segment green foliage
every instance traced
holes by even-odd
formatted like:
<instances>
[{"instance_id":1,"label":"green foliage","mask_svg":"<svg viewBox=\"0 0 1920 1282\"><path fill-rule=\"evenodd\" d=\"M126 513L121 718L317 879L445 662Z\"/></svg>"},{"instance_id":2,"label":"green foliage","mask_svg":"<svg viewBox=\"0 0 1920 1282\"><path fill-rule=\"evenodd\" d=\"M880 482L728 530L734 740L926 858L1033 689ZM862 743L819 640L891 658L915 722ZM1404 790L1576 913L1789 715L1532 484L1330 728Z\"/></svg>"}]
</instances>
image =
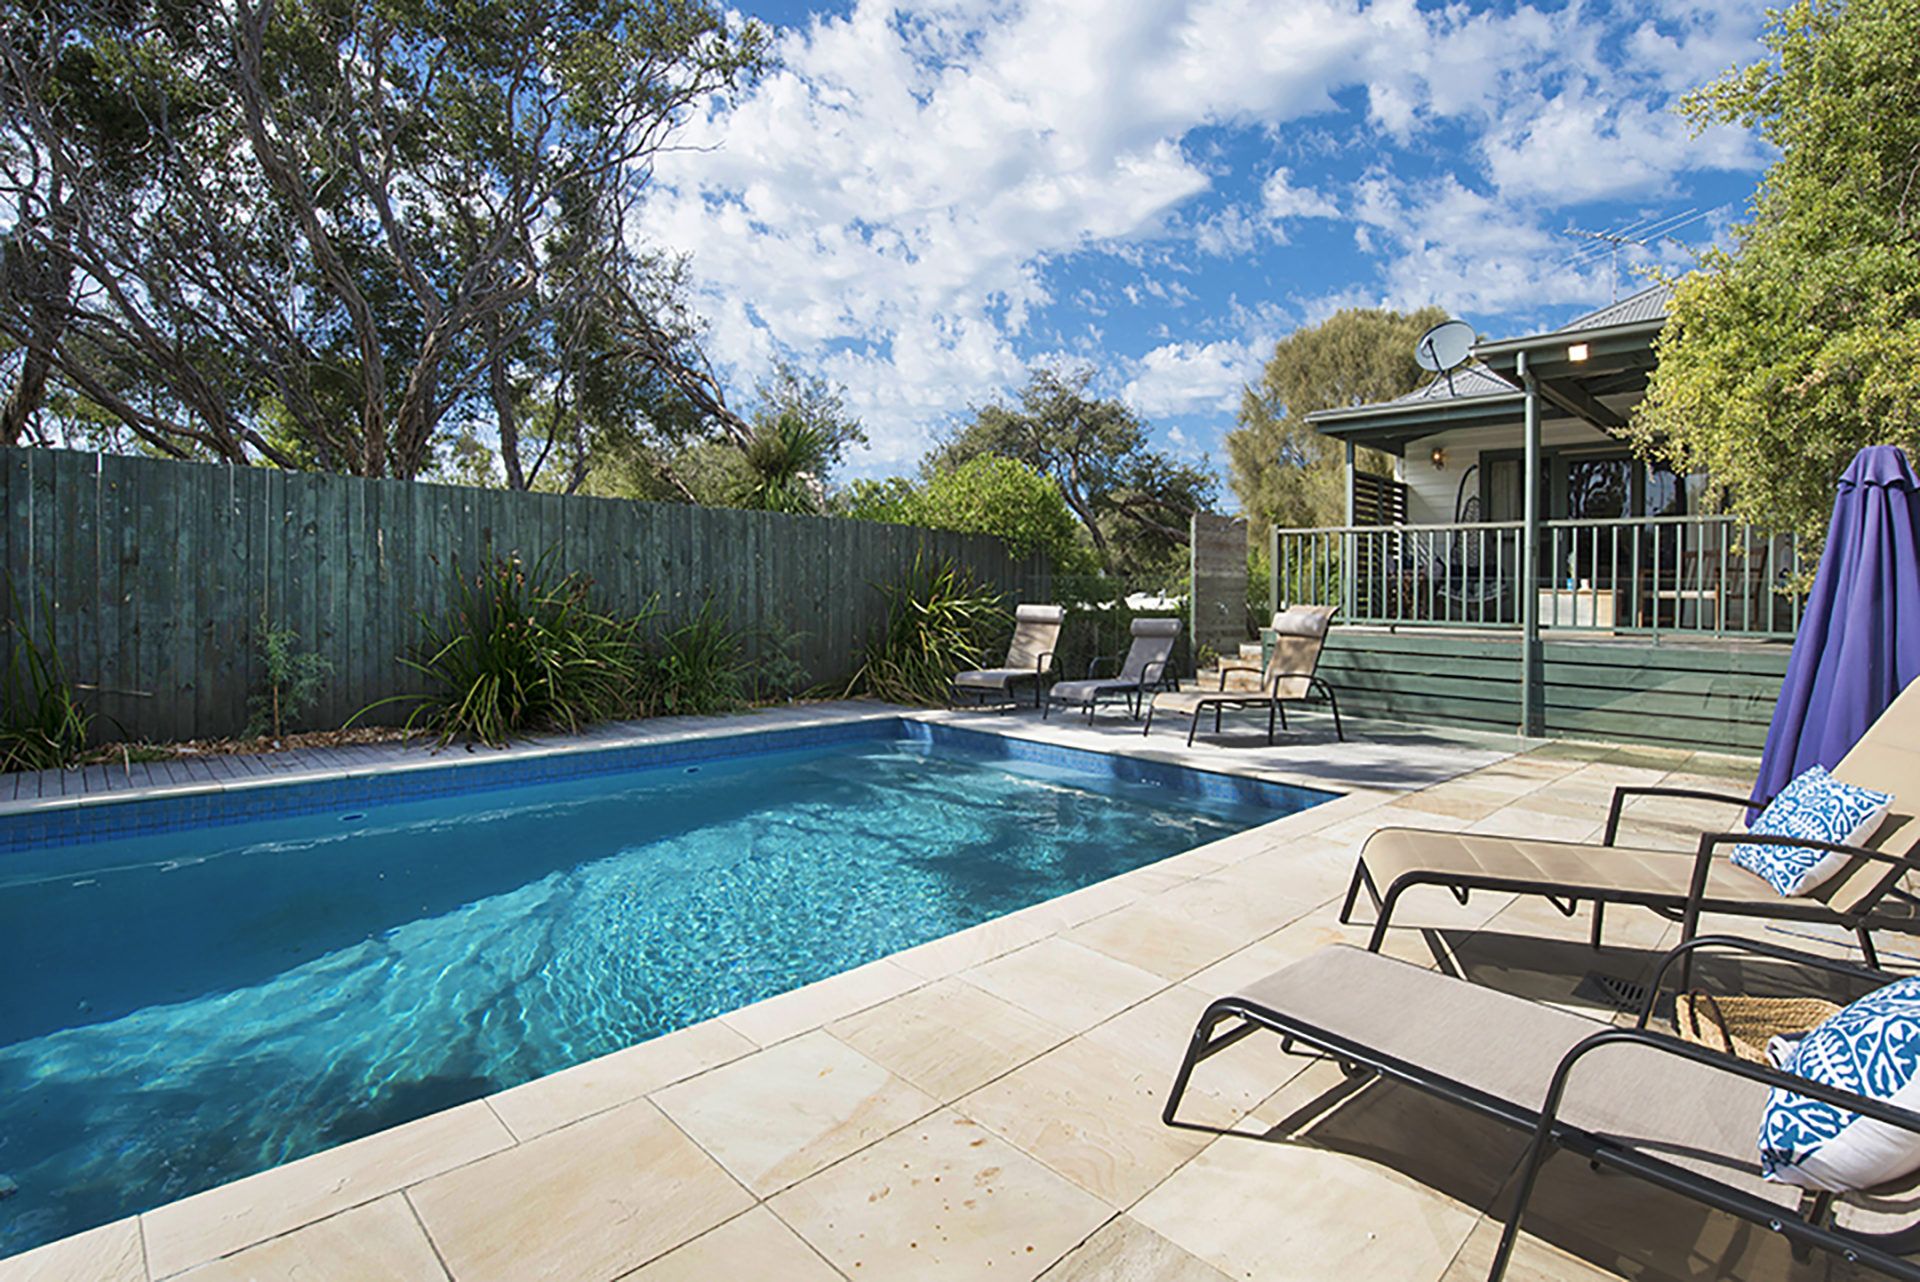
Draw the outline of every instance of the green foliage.
<instances>
[{"instance_id":1,"label":"green foliage","mask_svg":"<svg viewBox=\"0 0 1920 1282\"><path fill-rule=\"evenodd\" d=\"M1753 127L1780 153L1753 198L1750 221L1732 229L1732 251L1709 250L1695 270L1678 281L1649 391L1631 426L1640 452L1684 472L1705 470L1732 511L1761 527L1821 538L1838 474L1857 448L1878 442L1920 448L1920 0L1812 0L1775 12L1765 40L1772 57L1729 74L1685 99L1682 107L1697 129L1724 123Z\"/></svg>"},{"instance_id":2,"label":"green foliage","mask_svg":"<svg viewBox=\"0 0 1920 1282\"><path fill-rule=\"evenodd\" d=\"M1056 669L1064 680L1082 677L1095 656L1123 656L1131 645L1132 620L1142 617L1186 616L1186 599L1181 582L1154 580L1143 588L1153 596L1169 589L1182 589L1168 594L1180 597L1180 604L1172 610L1154 609L1136 610L1126 602L1135 589L1123 578L1095 573L1054 575L1052 601L1066 608L1067 615L1058 646ZM1183 671L1186 636L1184 632L1175 647L1172 671Z\"/></svg>"},{"instance_id":3,"label":"green foliage","mask_svg":"<svg viewBox=\"0 0 1920 1282\"><path fill-rule=\"evenodd\" d=\"M734 710L746 702L747 666L743 660L741 640L728 621L709 598L692 618L664 635L656 652L643 660L639 685L639 707L648 715L702 715Z\"/></svg>"},{"instance_id":4,"label":"green foliage","mask_svg":"<svg viewBox=\"0 0 1920 1282\"><path fill-rule=\"evenodd\" d=\"M1095 569L1090 550L1056 483L1023 461L984 453L951 468L936 471L920 486L905 478L855 482L838 502L840 513L851 517L999 537L1016 559L1042 553L1060 573L1086 573Z\"/></svg>"},{"instance_id":5,"label":"green foliage","mask_svg":"<svg viewBox=\"0 0 1920 1282\"><path fill-rule=\"evenodd\" d=\"M259 644L261 657L266 669L267 690L249 697L250 718L243 734L248 737L270 734L277 738L283 736L285 724L299 719L317 700L332 669L330 661L317 653L299 651L298 634L290 628L273 628L263 615Z\"/></svg>"},{"instance_id":6,"label":"green foliage","mask_svg":"<svg viewBox=\"0 0 1920 1282\"><path fill-rule=\"evenodd\" d=\"M414 703L406 725L423 727L445 743L462 736L499 747L514 736L536 728L576 730L585 724L621 716L635 706L642 671L639 639L643 619L618 619L590 608L588 580L576 574L556 576L544 556L530 567L515 556L497 559L470 575L454 566L452 606L443 618L420 617L424 641L402 663L425 676L434 688L429 694L382 701Z\"/></svg>"},{"instance_id":7,"label":"green foliage","mask_svg":"<svg viewBox=\"0 0 1920 1282\"><path fill-rule=\"evenodd\" d=\"M922 555L896 584L880 587L887 601L887 616L881 628L864 644L863 661L847 690L859 690L896 703L942 707L948 702L951 677L957 672L982 667L999 658L993 648L1005 646L1013 621L998 592L978 581L969 570L949 560L929 558Z\"/></svg>"},{"instance_id":8,"label":"green foliage","mask_svg":"<svg viewBox=\"0 0 1920 1282\"><path fill-rule=\"evenodd\" d=\"M1339 524L1344 518L1343 447L1311 429L1306 415L1322 410L1384 401L1413 390L1424 376L1413 358L1416 340L1426 329L1448 318L1442 308L1428 307L1407 315L1386 309L1348 309L1280 340L1263 368L1259 384L1244 390L1236 429L1227 435L1231 485L1257 537L1273 526L1291 527ZM1364 471L1390 471L1385 459L1367 450L1360 461Z\"/></svg>"},{"instance_id":9,"label":"green foliage","mask_svg":"<svg viewBox=\"0 0 1920 1282\"><path fill-rule=\"evenodd\" d=\"M11 654L4 687L0 689L0 772L64 768L76 762L85 749L92 717L80 704L66 676L53 643L50 614L44 645L16 623L10 622Z\"/></svg>"},{"instance_id":10,"label":"green foliage","mask_svg":"<svg viewBox=\"0 0 1920 1282\"><path fill-rule=\"evenodd\" d=\"M1210 470L1185 464L1147 445L1145 424L1121 401L1091 397L1092 370L1064 372L1033 370L1016 406L989 405L927 460L930 478L984 455L1017 459L1055 482L1067 507L1082 526L1103 568L1132 574L1164 571L1183 558L1192 513L1212 506L1218 485Z\"/></svg>"},{"instance_id":11,"label":"green foliage","mask_svg":"<svg viewBox=\"0 0 1920 1282\"><path fill-rule=\"evenodd\" d=\"M812 515L822 511L823 480L834 459L835 446L827 430L789 410L757 426L743 453L744 471L735 484L731 505L753 510Z\"/></svg>"}]
</instances>

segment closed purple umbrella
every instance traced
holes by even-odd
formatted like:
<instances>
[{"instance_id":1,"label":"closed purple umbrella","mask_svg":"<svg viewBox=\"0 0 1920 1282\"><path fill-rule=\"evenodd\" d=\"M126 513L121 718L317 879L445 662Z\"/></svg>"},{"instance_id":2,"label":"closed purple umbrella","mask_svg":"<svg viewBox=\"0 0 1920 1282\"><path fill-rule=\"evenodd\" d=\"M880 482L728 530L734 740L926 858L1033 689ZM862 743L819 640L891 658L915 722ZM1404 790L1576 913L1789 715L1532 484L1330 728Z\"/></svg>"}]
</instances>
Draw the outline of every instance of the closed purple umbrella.
<instances>
[{"instance_id":1,"label":"closed purple umbrella","mask_svg":"<svg viewBox=\"0 0 1920 1282\"><path fill-rule=\"evenodd\" d=\"M1764 750L1754 797L1765 801L1811 765L1834 766L1920 670L1920 488L1904 454L1893 446L1873 446L1860 450L1841 477L1826 546L1803 615Z\"/></svg>"}]
</instances>

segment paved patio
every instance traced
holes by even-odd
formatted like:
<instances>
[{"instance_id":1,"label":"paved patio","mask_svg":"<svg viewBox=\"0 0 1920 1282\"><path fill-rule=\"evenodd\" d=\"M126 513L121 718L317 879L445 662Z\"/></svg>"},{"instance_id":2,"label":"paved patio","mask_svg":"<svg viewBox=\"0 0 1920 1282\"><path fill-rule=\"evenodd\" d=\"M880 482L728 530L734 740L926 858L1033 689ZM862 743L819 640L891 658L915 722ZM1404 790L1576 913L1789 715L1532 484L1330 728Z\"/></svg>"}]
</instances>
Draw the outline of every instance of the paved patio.
<instances>
[{"instance_id":1,"label":"paved patio","mask_svg":"<svg viewBox=\"0 0 1920 1282\"><path fill-rule=\"evenodd\" d=\"M2 1262L0 1281L118 1282L351 1279L355 1282L658 1282L695 1278L1169 1280L1355 1278L1439 1282L1483 1277L1522 1138L1453 1108L1380 1084L1353 1086L1328 1065L1281 1056L1273 1039L1252 1038L1201 1066L1183 1113L1230 1134L1165 1129L1157 1114L1183 1045L1206 1001L1332 942L1366 939L1334 918L1359 842L1388 823L1594 839L1616 784L1747 785L1752 763L1710 754L1531 743L1364 724L1341 746L1314 721L1274 749L1241 735L1183 748L1172 730L1149 741L1118 719L1094 725L1026 716L953 718L1010 732L1342 789L1341 799L613 1055ZM1853 1277L1824 1261L1798 1266L1778 1239L1644 1186L1563 1160L1550 1163L1512 1279ZM1566 919L1545 902L1482 894L1464 906L1439 891L1403 901L1389 952L1593 1014L1594 974L1641 980L1674 928L1654 914L1615 910L1604 952L1585 947L1586 918ZM1718 808L1654 800L1636 806L1622 840L1691 850L1691 834L1727 818ZM615 728L601 735L735 732L752 724L887 712L869 704L798 709L694 725ZM1794 926L1767 935L1838 951L1851 942ZM1890 939L1884 958L1897 966L1919 961Z\"/></svg>"}]
</instances>

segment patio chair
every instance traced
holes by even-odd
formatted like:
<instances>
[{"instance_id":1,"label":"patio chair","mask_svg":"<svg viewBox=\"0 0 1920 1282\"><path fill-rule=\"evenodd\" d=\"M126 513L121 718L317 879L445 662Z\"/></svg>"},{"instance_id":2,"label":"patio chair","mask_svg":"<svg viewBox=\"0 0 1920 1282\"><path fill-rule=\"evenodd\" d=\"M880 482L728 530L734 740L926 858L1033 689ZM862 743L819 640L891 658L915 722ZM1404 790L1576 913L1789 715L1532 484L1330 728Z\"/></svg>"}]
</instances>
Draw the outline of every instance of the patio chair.
<instances>
[{"instance_id":1,"label":"patio chair","mask_svg":"<svg viewBox=\"0 0 1920 1282\"><path fill-rule=\"evenodd\" d=\"M1869 965L1878 963L1871 932L1877 928L1920 933L1920 901L1899 883L1920 865L1914 850L1920 839L1920 681L1903 690L1830 774L1844 782L1887 792L1896 798L1885 820L1863 847L1799 838L1728 831L1703 833L1693 853L1616 846L1624 805L1631 797L1673 797L1753 808L1768 800L1685 788L1628 785L1615 788L1601 844L1406 828L1380 829L1363 845L1339 920L1348 922L1363 887L1377 908L1369 949L1379 949L1399 897L1416 886L1445 886L1463 905L1474 889L1545 896L1570 917L1582 901L1593 903L1592 944L1599 948L1607 904L1641 905L1682 923L1682 941L1696 934L1701 913L1709 912L1840 925L1856 934ZM1732 864L1721 849L1744 843L1790 846L1853 856L1852 862L1806 897L1783 897L1759 877Z\"/></svg>"},{"instance_id":2,"label":"patio chair","mask_svg":"<svg viewBox=\"0 0 1920 1282\"><path fill-rule=\"evenodd\" d=\"M1771 1087L1778 1086L1920 1135L1920 1113L1815 1083L1647 1028L1668 967L1698 947L1726 947L1847 976L1878 988L1897 977L1749 940L1705 936L1666 954L1635 1027L1619 1027L1348 945L1334 945L1211 1004L1199 1020L1162 1112L1165 1125L1211 1130L1175 1120L1195 1065L1255 1032L1276 1032L1282 1053L1329 1056L1353 1075L1367 1073L1429 1094L1532 1136L1487 1279L1503 1278L1545 1158L1559 1148L1785 1235L1797 1254L1812 1247L1866 1263L1899 1279L1920 1280L1920 1263L1901 1257L1919 1245L1912 1229L1920 1204L1912 1178L1841 1200L1845 1222L1835 1222L1836 1194L1815 1194L1761 1177L1756 1140Z\"/></svg>"},{"instance_id":3,"label":"patio chair","mask_svg":"<svg viewBox=\"0 0 1920 1282\"><path fill-rule=\"evenodd\" d=\"M1091 723L1099 701L1126 701L1131 716L1138 717L1142 698L1153 690L1178 681L1168 670L1182 624L1179 618L1137 618L1132 621L1130 647L1123 661L1116 656L1097 656L1089 662L1086 679L1054 683L1043 704L1043 720L1055 704L1080 706ZM1113 676L1100 677L1097 670L1104 664L1117 664L1117 670Z\"/></svg>"},{"instance_id":4,"label":"patio chair","mask_svg":"<svg viewBox=\"0 0 1920 1282\"><path fill-rule=\"evenodd\" d=\"M951 680L950 703L957 708L968 698L977 706L1011 707L1018 703L1014 685L1028 681L1034 682L1034 704L1041 707L1043 683L1051 670L1065 614L1063 606L1021 603L1015 609L1015 628L1004 667L957 672Z\"/></svg>"},{"instance_id":5,"label":"patio chair","mask_svg":"<svg viewBox=\"0 0 1920 1282\"><path fill-rule=\"evenodd\" d=\"M1202 714L1212 712L1215 732L1219 733L1222 713L1227 710L1264 709L1268 712L1267 742L1273 744L1276 717L1281 728L1286 728L1284 704L1308 700L1317 694L1331 710L1338 739L1345 740L1334 689L1315 673L1335 607L1298 605L1273 615L1274 646L1259 674L1257 687L1228 688L1228 673L1257 671L1246 665L1221 664L1217 689L1163 692L1152 696L1142 734L1150 734L1155 712L1189 715L1187 742L1191 746Z\"/></svg>"}]
</instances>

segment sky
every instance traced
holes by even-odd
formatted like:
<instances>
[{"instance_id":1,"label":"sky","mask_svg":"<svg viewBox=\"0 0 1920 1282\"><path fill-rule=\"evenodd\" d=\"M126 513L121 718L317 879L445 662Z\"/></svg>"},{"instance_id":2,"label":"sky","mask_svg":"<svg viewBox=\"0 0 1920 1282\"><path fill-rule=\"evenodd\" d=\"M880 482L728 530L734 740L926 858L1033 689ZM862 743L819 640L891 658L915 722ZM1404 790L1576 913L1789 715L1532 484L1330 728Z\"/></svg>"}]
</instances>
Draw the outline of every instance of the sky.
<instances>
[{"instance_id":1,"label":"sky","mask_svg":"<svg viewBox=\"0 0 1920 1282\"><path fill-rule=\"evenodd\" d=\"M1741 216L1770 154L1753 135L1721 127L1696 136L1674 107L1683 93L1762 56L1760 4L1672 0L1528 5L1321 0L1041 0L1021 5L952 0L824 6L751 0L740 11L773 29L780 68L751 89L709 102L660 161L635 234L651 244L690 255L696 306L709 322L708 351L731 388L748 390L780 360L841 385L871 441L848 460L848 477L910 473L927 446L978 406L1011 396L1032 366L1092 366L1100 394L1121 397L1148 421L1156 444L1225 471L1224 433L1276 340L1345 306L1442 307L1493 337L1550 329L1639 286L1644 269L1681 270ZM1576 230L1617 232L1648 242L1615 255Z\"/></svg>"}]
</instances>

